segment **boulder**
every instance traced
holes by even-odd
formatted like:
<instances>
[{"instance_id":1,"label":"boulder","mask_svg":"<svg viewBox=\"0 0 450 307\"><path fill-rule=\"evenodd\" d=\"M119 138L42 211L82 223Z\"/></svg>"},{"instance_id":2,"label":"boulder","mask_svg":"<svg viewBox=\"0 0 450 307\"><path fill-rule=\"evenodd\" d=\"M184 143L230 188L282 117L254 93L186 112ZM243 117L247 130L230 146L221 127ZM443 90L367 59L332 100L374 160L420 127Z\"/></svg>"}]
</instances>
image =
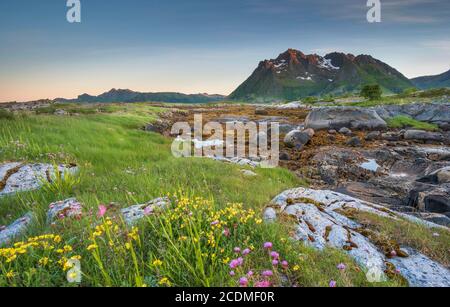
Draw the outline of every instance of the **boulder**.
<instances>
[{"instance_id":1,"label":"boulder","mask_svg":"<svg viewBox=\"0 0 450 307\"><path fill-rule=\"evenodd\" d=\"M325 107L316 109L310 112L306 119L305 126L316 130L328 130L333 129L338 130L344 127L357 130L383 130L387 129L387 123L379 116L375 110L366 108L350 107Z\"/></svg>"},{"instance_id":2,"label":"boulder","mask_svg":"<svg viewBox=\"0 0 450 307\"><path fill-rule=\"evenodd\" d=\"M370 141L377 140L380 138L381 134L381 132L379 131L373 131L366 134L365 139L366 141Z\"/></svg>"},{"instance_id":3,"label":"boulder","mask_svg":"<svg viewBox=\"0 0 450 307\"><path fill-rule=\"evenodd\" d=\"M129 225L133 225L135 224L145 217L153 214L159 210L165 209L170 203L170 199L166 197L158 198L150 201L144 204L137 205L126 208L121 211L125 221Z\"/></svg>"},{"instance_id":4,"label":"boulder","mask_svg":"<svg viewBox=\"0 0 450 307\"><path fill-rule=\"evenodd\" d=\"M54 115L60 116L64 116L69 114L65 111L66 110L59 109L57 110L55 110Z\"/></svg>"},{"instance_id":5,"label":"boulder","mask_svg":"<svg viewBox=\"0 0 450 307\"><path fill-rule=\"evenodd\" d=\"M444 137L442 133L431 132L427 131L419 130L407 130L404 135L405 140L411 140L429 142L442 142L444 141Z\"/></svg>"},{"instance_id":6,"label":"boulder","mask_svg":"<svg viewBox=\"0 0 450 307\"><path fill-rule=\"evenodd\" d=\"M258 175L254 172L250 170L241 170L241 172L244 176L249 177L254 177Z\"/></svg>"},{"instance_id":7,"label":"boulder","mask_svg":"<svg viewBox=\"0 0 450 307\"><path fill-rule=\"evenodd\" d=\"M381 136L382 139L388 141L394 142L399 141L402 139L402 135L400 133L394 132L386 132L388 133L383 133Z\"/></svg>"},{"instance_id":8,"label":"boulder","mask_svg":"<svg viewBox=\"0 0 450 307\"><path fill-rule=\"evenodd\" d=\"M274 208L270 207L268 207L264 212L263 218L265 222L274 222L276 220L277 216L276 210Z\"/></svg>"},{"instance_id":9,"label":"boulder","mask_svg":"<svg viewBox=\"0 0 450 307\"><path fill-rule=\"evenodd\" d=\"M351 135L352 133L352 132L349 128L345 127L344 127L340 129L339 132L340 134L347 135Z\"/></svg>"},{"instance_id":10,"label":"boulder","mask_svg":"<svg viewBox=\"0 0 450 307\"><path fill-rule=\"evenodd\" d=\"M285 145L288 147L293 148L300 149L305 145L311 140L315 133L313 129L307 129L302 131L298 130L294 130L287 134L284 140Z\"/></svg>"},{"instance_id":11,"label":"boulder","mask_svg":"<svg viewBox=\"0 0 450 307\"><path fill-rule=\"evenodd\" d=\"M64 181L65 174L74 174L78 172L78 167L73 165L58 165L56 169L53 165L37 163L33 164L23 164L15 162L0 165L0 197L14 194L20 192L35 190L40 188L43 183L43 179L51 182L55 180L56 174L54 173L59 172L61 177Z\"/></svg>"},{"instance_id":12,"label":"boulder","mask_svg":"<svg viewBox=\"0 0 450 307\"><path fill-rule=\"evenodd\" d=\"M393 105L386 105L380 106L373 108L383 119L387 119L401 115L405 115L410 117L416 120L437 124L441 127L446 128L450 123L450 103L411 103L413 104Z\"/></svg>"},{"instance_id":13,"label":"boulder","mask_svg":"<svg viewBox=\"0 0 450 307\"><path fill-rule=\"evenodd\" d=\"M362 146L361 139L360 141L359 137L353 137L347 141L346 144L347 146L354 147L360 147Z\"/></svg>"},{"instance_id":14,"label":"boulder","mask_svg":"<svg viewBox=\"0 0 450 307\"><path fill-rule=\"evenodd\" d=\"M444 167L434 171L419 179L417 180L420 182L434 184L439 184L450 183L450 166L446 167Z\"/></svg>"},{"instance_id":15,"label":"boulder","mask_svg":"<svg viewBox=\"0 0 450 307\"><path fill-rule=\"evenodd\" d=\"M450 212L450 184L445 184L438 186L431 186L428 184L423 184L421 185L417 185L410 191L408 204L422 211L427 212L445 214Z\"/></svg>"},{"instance_id":16,"label":"boulder","mask_svg":"<svg viewBox=\"0 0 450 307\"><path fill-rule=\"evenodd\" d=\"M7 227L2 230L0 230L0 246L8 245L8 244L12 243L14 239L23 234L27 230L31 223L33 219L33 215L32 213L28 213L23 217L17 220Z\"/></svg>"},{"instance_id":17,"label":"boulder","mask_svg":"<svg viewBox=\"0 0 450 307\"><path fill-rule=\"evenodd\" d=\"M81 218L82 214L82 205L75 198L71 198L66 200L58 202L53 203L49 205L49 209L47 213L47 223L50 224L58 219L73 218L77 218L75 219Z\"/></svg>"}]
</instances>

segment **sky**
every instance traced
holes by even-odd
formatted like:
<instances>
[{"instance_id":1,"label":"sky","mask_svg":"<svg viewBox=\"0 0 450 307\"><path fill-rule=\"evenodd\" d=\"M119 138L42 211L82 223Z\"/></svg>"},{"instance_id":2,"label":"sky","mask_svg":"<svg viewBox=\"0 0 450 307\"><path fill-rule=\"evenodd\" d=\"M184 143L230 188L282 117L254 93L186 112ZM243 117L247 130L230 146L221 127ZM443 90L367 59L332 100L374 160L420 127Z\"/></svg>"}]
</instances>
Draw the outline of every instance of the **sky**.
<instances>
[{"instance_id":1,"label":"sky","mask_svg":"<svg viewBox=\"0 0 450 307\"><path fill-rule=\"evenodd\" d=\"M289 48L295 48L307 54L314 53L321 55L334 51L358 54L369 54L387 63L409 77L438 74L450 70L450 0L381 0L381 23L368 23L366 17L368 9L366 0L125 0L81 0L81 23L69 23L66 18L66 0L0 0L0 101L23 101L56 97L74 98L83 93L97 95L112 88L125 88L146 92L171 91L190 93L206 93L229 94L251 74L261 60L274 58Z\"/></svg>"}]
</instances>

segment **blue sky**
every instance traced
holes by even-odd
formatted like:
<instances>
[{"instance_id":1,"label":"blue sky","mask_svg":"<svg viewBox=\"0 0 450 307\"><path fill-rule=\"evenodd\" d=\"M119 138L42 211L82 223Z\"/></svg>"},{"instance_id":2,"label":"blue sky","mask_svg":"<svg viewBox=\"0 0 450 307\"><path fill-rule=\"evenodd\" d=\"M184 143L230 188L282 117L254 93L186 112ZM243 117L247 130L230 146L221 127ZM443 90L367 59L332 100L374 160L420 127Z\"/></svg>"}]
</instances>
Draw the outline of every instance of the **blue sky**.
<instances>
[{"instance_id":1,"label":"blue sky","mask_svg":"<svg viewBox=\"0 0 450 307\"><path fill-rule=\"evenodd\" d=\"M141 91L177 91L189 93L203 92L228 94L250 75L260 60L274 57L289 48L295 48L307 53L325 54L332 51L370 54L388 63L409 77L442 73L450 68L450 0L382 0L382 23L369 24L366 19L366 0L104 0L82 0L82 23L73 25L66 21L66 0L1 0L0 5L0 101L27 100L41 98L74 97L82 93L98 94L113 88L128 88Z\"/></svg>"}]
</instances>

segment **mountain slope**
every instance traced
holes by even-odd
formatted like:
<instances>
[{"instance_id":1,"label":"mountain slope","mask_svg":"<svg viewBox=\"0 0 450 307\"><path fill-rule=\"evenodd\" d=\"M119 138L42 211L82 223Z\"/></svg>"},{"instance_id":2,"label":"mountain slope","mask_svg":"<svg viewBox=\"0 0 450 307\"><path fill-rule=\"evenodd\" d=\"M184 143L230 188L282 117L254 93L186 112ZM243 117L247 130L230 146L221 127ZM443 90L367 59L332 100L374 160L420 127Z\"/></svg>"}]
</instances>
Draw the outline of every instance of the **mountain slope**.
<instances>
[{"instance_id":1,"label":"mountain slope","mask_svg":"<svg viewBox=\"0 0 450 307\"><path fill-rule=\"evenodd\" d=\"M59 102L92 103L101 103L124 102L154 102L189 103L202 103L220 101L224 100L226 96L219 95L197 94L185 94L172 92L146 93L136 92L126 89L113 89L98 96L94 96L86 94L79 95L77 99L70 99L58 98L54 100Z\"/></svg>"},{"instance_id":2,"label":"mountain slope","mask_svg":"<svg viewBox=\"0 0 450 307\"><path fill-rule=\"evenodd\" d=\"M398 71L386 64L368 55L361 55L357 56L337 52L328 54L324 57L315 54L307 55L298 50L290 49L281 54L276 59L261 61L253 74L230 95L231 99L240 100L291 100L313 95L335 94L356 91L366 84L379 83L386 93L399 92L414 85Z\"/></svg>"},{"instance_id":3,"label":"mountain slope","mask_svg":"<svg viewBox=\"0 0 450 307\"><path fill-rule=\"evenodd\" d=\"M450 87L450 70L448 71L443 73L439 75L418 77L411 79L412 82L417 88L425 90L426 89L435 88Z\"/></svg>"}]
</instances>

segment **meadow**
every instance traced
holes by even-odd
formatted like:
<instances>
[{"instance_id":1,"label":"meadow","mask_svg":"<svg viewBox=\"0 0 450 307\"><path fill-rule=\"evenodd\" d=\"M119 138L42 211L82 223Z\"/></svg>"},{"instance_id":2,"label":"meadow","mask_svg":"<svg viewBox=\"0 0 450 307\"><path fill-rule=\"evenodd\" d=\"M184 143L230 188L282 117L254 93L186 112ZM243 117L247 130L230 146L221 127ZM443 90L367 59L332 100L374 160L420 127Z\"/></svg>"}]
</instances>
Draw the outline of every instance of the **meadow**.
<instances>
[{"instance_id":1,"label":"meadow","mask_svg":"<svg viewBox=\"0 0 450 307\"><path fill-rule=\"evenodd\" d=\"M257 177L247 177L241 171L244 167L198 158L177 159L173 157L170 150L171 140L160 135L143 131L142 127L156 118L163 109L143 103L124 105L115 104L94 110L89 106L64 106L73 116L51 116L52 110L41 110L2 117L0 121L0 161L75 163L81 168L78 175L46 185L41 189L0 199L0 225L7 225L28 212L33 212L35 217L31 228L15 244L0 248L0 286L136 286L140 287L201 286L404 286L402 279L395 277L379 284L368 283L363 270L341 251L334 250L316 251L290 239L293 230L289 220L279 224L265 224L262 220L262 212L271 199L284 190L307 184L286 169L256 169ZM118 213L120 209L164 196L171 198L169 209L150 215L134 226L126 225ZM83 215L78 219L62 219L49 225L45 221L49 203L75 197L83 206ZM81 273L82 283L68 283L67 277L74 279ZM73 271L73 260L81 263L81 272Z\"/></svg>"}]
</instances>

